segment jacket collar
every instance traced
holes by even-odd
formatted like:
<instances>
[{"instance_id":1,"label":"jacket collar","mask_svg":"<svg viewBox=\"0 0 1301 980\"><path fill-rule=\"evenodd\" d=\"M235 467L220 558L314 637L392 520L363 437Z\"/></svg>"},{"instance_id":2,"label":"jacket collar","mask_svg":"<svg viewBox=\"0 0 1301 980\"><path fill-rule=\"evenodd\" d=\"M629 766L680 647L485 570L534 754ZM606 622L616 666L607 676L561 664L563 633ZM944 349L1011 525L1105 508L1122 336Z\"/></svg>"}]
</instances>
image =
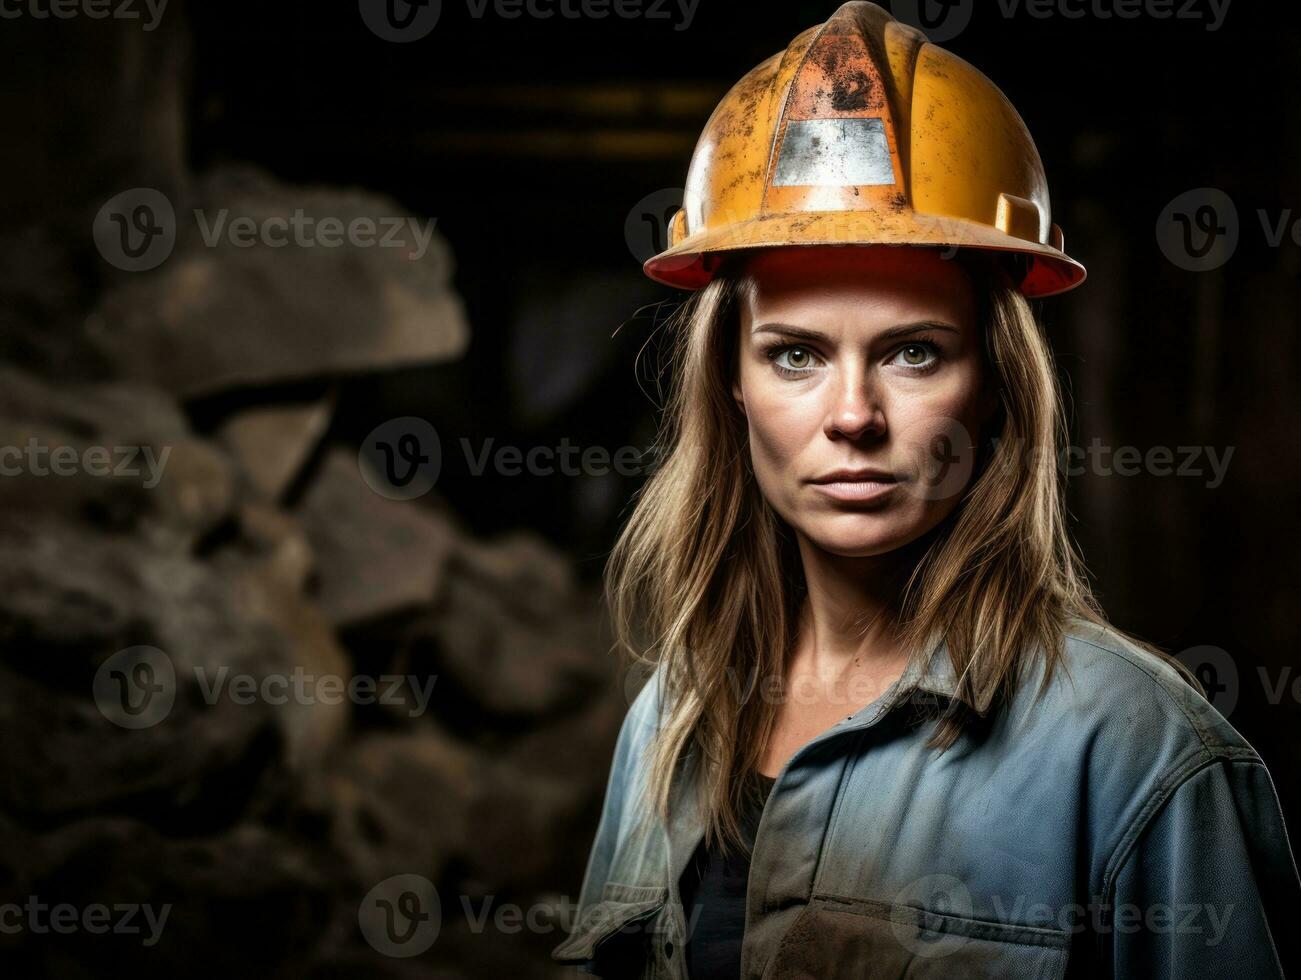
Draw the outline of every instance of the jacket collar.
<instances>
[{"instance_id":1,"label":"jacket collar","mask_svg":"<svg viewBox=\"0 0 1301 980\"><path fill-rule=\"evenodd\" d=\"M956 696L957 685L947 645L942 639L932 644L929 657L912 657L898 679L881 696L854 715L818 736L795 754L797 758L815 743L873 726L894 707L901 703L940 699L943 706ZM677 881L704 832L694 768L697 760L694 752L689 751L675 778L675 787L671 793L671 823L665 830L673 894L677 896Z\"/></svg>"},{"instance_id":2,"label":"jacket collar","mask_svg":"<svg viewBox=\"0 0 1301 980\"><path fill-rule=\"evenodd\" d=\"M931 643L929 656L912 658L895 684L895 690L902 698L918 691L925 692L950 700L957 696L957 679L954 672L947 642L942 638L937 642Z\"/></svg>"}]
</instances>

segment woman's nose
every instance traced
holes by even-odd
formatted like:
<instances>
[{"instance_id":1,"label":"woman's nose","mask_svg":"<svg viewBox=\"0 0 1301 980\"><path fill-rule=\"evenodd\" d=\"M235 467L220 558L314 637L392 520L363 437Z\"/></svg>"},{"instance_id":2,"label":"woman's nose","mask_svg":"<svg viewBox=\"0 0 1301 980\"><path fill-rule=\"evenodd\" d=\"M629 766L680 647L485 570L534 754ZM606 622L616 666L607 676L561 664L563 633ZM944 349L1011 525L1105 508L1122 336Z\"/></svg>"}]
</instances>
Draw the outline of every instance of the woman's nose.
<instances>
[{"instance_id":1,"label":"woman's nose","mask_svg":"<svg viewBox=\"0 0 1301 980\"><path fill-rule=\"evenodd\" d=\"M886 421L884 405L873 381L863 371L851 370L844 373L832 390L832 402L829 407L824 427L825 434L830 438L843 438L855 440L867 437L880 437L886 432Z\"/></svg>"}]
</instances>

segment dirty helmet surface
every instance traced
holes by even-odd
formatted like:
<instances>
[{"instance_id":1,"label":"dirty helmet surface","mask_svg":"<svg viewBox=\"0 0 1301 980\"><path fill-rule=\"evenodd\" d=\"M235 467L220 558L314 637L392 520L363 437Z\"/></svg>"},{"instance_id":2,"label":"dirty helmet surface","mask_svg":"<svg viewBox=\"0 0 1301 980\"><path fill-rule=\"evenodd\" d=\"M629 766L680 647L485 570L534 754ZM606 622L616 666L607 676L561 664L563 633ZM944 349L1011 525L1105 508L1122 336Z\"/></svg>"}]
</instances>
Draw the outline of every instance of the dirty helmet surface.
<instances>
[{"instance_id":1,"label":"dirty helmet surface","mask_svg":"<svg viewBox=\"0 0 1301 980\"><path fill-rule=\"evenodd\" d=\"M1000 90L979 71L873 3L858 0L841 5L828 21L805 31L738 81L713 111L692 155L682 206L669 222L667 249L644 262L644 273L661 283L696 290L711 281L727 255L748 249L808 245L897 245L976 249L1005 255L1019 291L1032 298L1069 291L1085 280L1085 267L1065 254L1062 230L1052 222L1047 182L1039 153L1024 122Z\"/></svg>"}]
</instances>

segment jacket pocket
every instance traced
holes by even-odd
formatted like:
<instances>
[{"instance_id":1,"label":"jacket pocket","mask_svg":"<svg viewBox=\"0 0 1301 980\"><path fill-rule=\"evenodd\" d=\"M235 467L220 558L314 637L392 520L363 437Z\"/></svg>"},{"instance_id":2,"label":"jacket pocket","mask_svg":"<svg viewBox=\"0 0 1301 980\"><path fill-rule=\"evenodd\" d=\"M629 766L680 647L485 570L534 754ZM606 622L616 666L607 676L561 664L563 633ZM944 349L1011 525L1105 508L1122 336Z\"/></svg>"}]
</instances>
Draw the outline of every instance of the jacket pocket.
<instances>
[{"instance_id":1,"label":"jacket pocket","mask_svg":"<svg viewBox=\"0 0 1301 980\"><path fill-rule=\"evenodd\" d=\"M769 980L946 980L1059 980L1066 974L1071 936L1064 931L984 921L881 902L816 895L788 930L764 976Z\"/></svg>"},{"instance_id":2,"label":"jacket pocket","mask_svg":"<svg viewBox=\"0 0 1301 980\"><path fill-rule=\"evenodd\" d=\"M610 882L604 885L601 901L584 910L569 937L551 951L551 958L560 963L578 966L609 980L643 977L652 958L650 943L654 936L656 920L667 902L668 888L660 886L636 886Z\"/></svg>"}]
</instances>

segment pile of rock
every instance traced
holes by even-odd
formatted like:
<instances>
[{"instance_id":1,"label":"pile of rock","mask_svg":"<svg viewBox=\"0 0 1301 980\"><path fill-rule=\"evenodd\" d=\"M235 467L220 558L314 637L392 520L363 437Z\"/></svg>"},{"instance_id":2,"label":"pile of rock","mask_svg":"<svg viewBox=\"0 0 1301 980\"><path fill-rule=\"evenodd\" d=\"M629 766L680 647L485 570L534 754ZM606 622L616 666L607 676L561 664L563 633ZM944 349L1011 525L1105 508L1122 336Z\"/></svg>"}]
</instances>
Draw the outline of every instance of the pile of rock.
<instances>
[{"instance_id":1,"label":"pile of rock","mask_svg":"<svg viewBox=\"0 0 1301 980\"><path fill-rule=\"evenodd\" d=\"M0 335L11 358L0 377L0 819L0 894L25 907L24 923L66 904L78 915L76 928L0 932L0 959L21 976L132 976L553 977L547 958L586 853L624 700L600 628L599 597L576 584L566 560L527 531L484 542L470 535L435 491L409 501L374 493L361 474L357 448L332 440L332 384L354 373L457 358L469 332L450 282L450 251L439 237L420 260L382 249L249 249L208 241L180 220L175 252L153 272L108 274L86 317L21 295L54 274L6 282ZM302 207L334 215L396 215L396 203L364 194L292 189L251 170L226 170L201 181L176 209L271 215ZM429 882L440 909L412 906L409 881ZM107 907L109 930L87 927L85 911ZM7 247L33 261L31 239L10 239ZM517 929L505 907L524 909L529 924ZM51 370L63 356L77 371ZM388 932L371 927L389 913Z\"/></svg>"}]
</instances>

